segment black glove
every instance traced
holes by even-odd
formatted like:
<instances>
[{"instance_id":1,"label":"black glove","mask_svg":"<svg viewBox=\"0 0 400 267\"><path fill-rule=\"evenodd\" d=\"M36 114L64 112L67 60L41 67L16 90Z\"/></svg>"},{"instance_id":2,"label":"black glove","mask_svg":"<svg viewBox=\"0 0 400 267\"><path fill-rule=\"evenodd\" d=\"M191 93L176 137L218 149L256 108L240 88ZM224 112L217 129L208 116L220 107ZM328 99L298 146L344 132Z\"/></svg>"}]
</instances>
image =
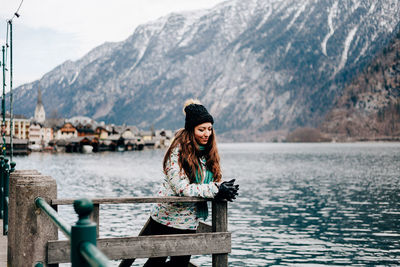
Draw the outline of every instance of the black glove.
<instances>
[{"instance_id":1,"label":"black glove","mask_svg":"<svg viewBox=\"0 0 400 267\"><path fill-rule=\"evenodd\" d=\"M232 202L236 197L238 195L239 185L234 185L235 179L231 179L233 180L222 182L219 187L219 190L215 197L217 199L225 199Z\"/></svg>"}]
</instances>

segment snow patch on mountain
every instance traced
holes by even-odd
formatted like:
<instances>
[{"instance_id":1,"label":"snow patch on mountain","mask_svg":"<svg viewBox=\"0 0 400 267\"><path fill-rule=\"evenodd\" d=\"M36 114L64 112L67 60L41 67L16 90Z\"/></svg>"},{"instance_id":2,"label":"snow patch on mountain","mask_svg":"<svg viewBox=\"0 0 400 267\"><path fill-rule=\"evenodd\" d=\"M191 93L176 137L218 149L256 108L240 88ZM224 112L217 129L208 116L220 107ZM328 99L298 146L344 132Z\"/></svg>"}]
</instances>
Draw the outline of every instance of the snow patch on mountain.
<instances>
[{"instance_id":1,"label":"snow patch on mountain","mask_svg":"<svg viewBox=\"0 0 400 267\"><path fill-rule=\"evenodd\" d=\"M357 31L358 27L358 25L351 29L351 30L347 36L344 43L344 47L343 52L341 56L340 64L339 65L335 71L334 75L336 75L338 71L340 71L345 65L347 61L349 49L355 35Z\"/></svg>"},{"instance_id":2,"label":"snow patch on mountain","mask_svg":"<svg viewBox=\"0 0 400 267\"><path fill-rule=\"evenodd\" d=\"M324 38L322 44L321 42L322 51L325 56L328 56L326 46L328 41L330 37L334 34L335 30L334 30L332 18L335 16L336 16L338 6L338 2L336 1L335 1L332 6L329 10L329 13L327 21L328 23L329 31L325 37Z\"/></svg>"},{"instance_id":3,"label":"snow patch on mountain","mask_svg":"<svg viewBox=\"0 0 400 267\"><path fill-rule=\"evenodd\" d=\"M292 19L289 23L286 28L286 31L290 29L293 25L302 12L304 12L306 8L307 4L307 2L304 2L301 6L296 8L297 10Z\"/></svg>"}]
</instances>

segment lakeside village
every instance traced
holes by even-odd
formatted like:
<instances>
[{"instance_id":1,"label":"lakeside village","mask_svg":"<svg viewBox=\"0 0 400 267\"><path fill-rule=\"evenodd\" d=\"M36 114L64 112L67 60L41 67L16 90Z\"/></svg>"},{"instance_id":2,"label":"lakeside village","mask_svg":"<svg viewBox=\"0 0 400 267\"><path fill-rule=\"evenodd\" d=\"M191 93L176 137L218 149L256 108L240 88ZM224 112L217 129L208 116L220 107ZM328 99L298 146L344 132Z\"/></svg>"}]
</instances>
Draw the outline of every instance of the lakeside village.
<instances>
[{"instance_id":1,"label":"lakeside village","mask_svg":"<svg viewBox=\"0 0 400 267\"><path fill-rule=\"evenodd\" d=\"M107 151L124 151L141 150L149 148L163 148L169 146L173 133L171 130L156 130L152 129L148 131L139 130L136 126L120 125L118 126L113 124L107 125L103 122L99 123L88 117L82 116L78 116L67 119L55 118L46 119L45 109L42 103L41 93L39 88L37 103L33 118L28 119L21 115L13 115L13 155L25 155L32 151L67 152L89 153ZM6 119L2 129L5 133L6 137L6 151L10 151L10 115L6 113Z\"/></svg>"}]
</instances>

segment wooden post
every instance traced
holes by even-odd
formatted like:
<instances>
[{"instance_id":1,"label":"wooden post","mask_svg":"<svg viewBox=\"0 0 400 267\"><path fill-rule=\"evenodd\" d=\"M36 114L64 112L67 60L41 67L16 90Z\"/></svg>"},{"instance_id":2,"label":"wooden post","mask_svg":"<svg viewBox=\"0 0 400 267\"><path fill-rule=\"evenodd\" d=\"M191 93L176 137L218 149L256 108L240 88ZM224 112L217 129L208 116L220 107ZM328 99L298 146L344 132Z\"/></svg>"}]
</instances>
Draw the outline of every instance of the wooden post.
<instances>
[{"instance_id":1,"label":"wooden post","mask_svg":"<svg viewBox=\"0 0 400 267\"><path fill-rule=\"evenodd\" d=\"M99 224L100 220L99 215L100 217L100 204L94 204L93 207L93 211L90 216L90 220L95 223L96 223L97 227L97 237L99 237L99 230L100 226Z\"/></svg>"},{"instance_id":2,"label":"wooden post","mask_svg":"<svg viewBox=\"0 0 400 267\"><path fill-rule=\"evenodd\" d=\"M7 237L8 238L7 245L8 248L7 253L8 262L12 261L12 255L11 251L14 246L15 242L15 237L16 233L15 228L15 224L19 221L16 214L16 200L15 202L16 195L15 191L16 185L16 181L23 178L40 175L39 171L33 170L17 170L10 174L10 181L9 204L9 231Z\"/></svg>"},{"instance_id":3,"label":"wooden post","mask_svg":"<svg viewBox=\"0 0 400 267\"><path fill-rule=\"evenodd\" d=\"M56 226L51 222L49 217L40 210L36 208L34 201L36 197L42 197L48 202L57 198L57 187L56 182L52 177L26 172L16 172L11 175L10 184L10 217L8 237L8 266L33 266L37 263L41 263L45 266L49 266L47 263L46 247L49 240L58 240L58 231Z\"/></svg>"},{"instance_id":4,"label":"wooden post","mask_svg":"<svg viewBox=\"0 0 400 267\"><path fill-rule=\"evenodd\" d=\"M227 202L225 201L219 201L215 200L213 201L212 202L212 231L215 232L227 232L228 230ZM215 267L228 267L228 254L226 253L224 254L213 254L212 257L212 266Z\"/></svg>"}]
</instances>

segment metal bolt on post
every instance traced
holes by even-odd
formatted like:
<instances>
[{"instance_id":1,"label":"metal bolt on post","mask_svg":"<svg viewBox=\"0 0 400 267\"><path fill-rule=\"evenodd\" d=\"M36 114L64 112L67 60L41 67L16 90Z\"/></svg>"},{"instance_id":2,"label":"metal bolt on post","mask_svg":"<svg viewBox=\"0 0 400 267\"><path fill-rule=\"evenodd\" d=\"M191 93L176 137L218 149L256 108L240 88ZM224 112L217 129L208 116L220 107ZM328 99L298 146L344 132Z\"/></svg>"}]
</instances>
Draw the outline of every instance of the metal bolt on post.
<instances>
[{"instance_id":1,"label":"metal bolt on post","mask_svg":"<svg viewBox=\"0 0 400 267\"><path fill-rule=\"evenodd\" d=\"M97 235L96 224L92 222L89 217L93 210L93 204L91 200L85 199L74 200L74 208L79 218L77 222L71 229L71 262L73 267L91 267L82 256L80 252L80 248L83 243L87 242L91 243L96 246L96 237Z\"/></svg>"}]
</instances>

